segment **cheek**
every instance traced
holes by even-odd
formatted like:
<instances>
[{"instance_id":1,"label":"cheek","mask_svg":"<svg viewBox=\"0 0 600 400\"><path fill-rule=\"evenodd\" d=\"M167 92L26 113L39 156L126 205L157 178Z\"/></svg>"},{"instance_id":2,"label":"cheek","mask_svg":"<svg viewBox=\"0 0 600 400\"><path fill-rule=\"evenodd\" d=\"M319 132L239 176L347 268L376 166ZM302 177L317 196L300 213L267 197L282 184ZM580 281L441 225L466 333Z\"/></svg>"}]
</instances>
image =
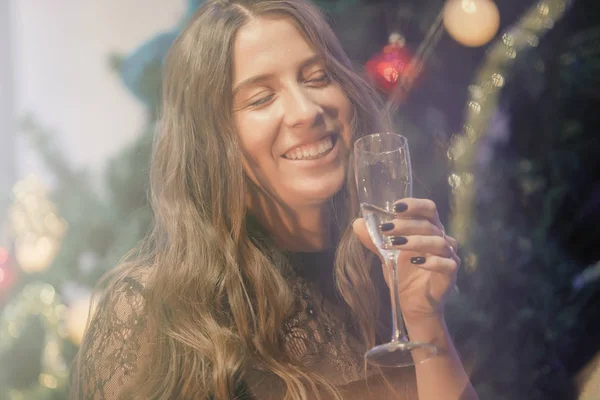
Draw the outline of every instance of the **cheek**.
<instances>
[{"instance_id":1,"label":"cheek","mask_svg":"<svg viewBox=\"0 0 600 400\"><path fill-rule=\"evenodd\" d=\"M336 118L343 127L342 138L346 144L350 143L352 139L351 123L354 115L354 107L350 99L346 94L340 85L336 83L331 87L332 91L327 94L328 98L328 102L337 113Z\"/></svg>"},{"instance_id":2,"label":"cheek","mask_svg":"<svg viewBox=\"0 0 600 400\"><path fill-rule=\"evenodd\" d=\"M249 176L254 180L265 174L268 170L273 161L273 146L276 139L276 131L273 126L272 118L268 116L254 115L241 115L235 117L236 129L239 138L242 155L242 162L244 169Z\"/></svg>"},{"instance_id":3,"label":"cheek","mask_svg":"<svg viewBox=\"0 0 600 400\"><path fill-rule=\"evenodd\" d=\"M268 151L273 146L268 146L272 141L268 122L268 118L260 118L248 115L243 115L236 118L236 128L242 149L246 157L258 158L262 154Z\"/></svg>"},{"instance_id":4,"label":"cheek","mask_svg":"<svg viewBox=\"0 0 600 400\"><path fill-rule=\"evenodd\" d=\"M355 111L353 106L350 100L346 96L343 105L340 109L340 119L344 127L343 137L342 138L349 149L352 145L352 139L353 135L352 128L353 130L352 123L354 116Z\"/></svg>"}]
</instances>

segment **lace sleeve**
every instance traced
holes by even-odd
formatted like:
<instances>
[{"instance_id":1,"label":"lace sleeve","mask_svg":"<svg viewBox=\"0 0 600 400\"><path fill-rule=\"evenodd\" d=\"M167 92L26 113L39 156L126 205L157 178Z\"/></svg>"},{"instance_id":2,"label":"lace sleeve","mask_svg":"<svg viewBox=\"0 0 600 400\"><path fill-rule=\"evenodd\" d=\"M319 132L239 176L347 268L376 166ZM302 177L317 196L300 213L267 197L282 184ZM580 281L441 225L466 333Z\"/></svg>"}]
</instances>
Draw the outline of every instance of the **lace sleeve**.
<instances>
[{"instance_id":1,"label":"lace sleeve","mask_svg":"<svg viewBox=\"0 0 600 400\"><path fill-rule=\"evenodd\" d=\"M81 347L71 373L70 399L93 399L104 400L119 399L125 397L124 393L128 388L132 389L135 379L146 363L151 345L150 327L145 314L144 288L142 276L133 277L129 276L121 279L110 287L100 300L90 321Z\"/></svg>"}]
</instances>

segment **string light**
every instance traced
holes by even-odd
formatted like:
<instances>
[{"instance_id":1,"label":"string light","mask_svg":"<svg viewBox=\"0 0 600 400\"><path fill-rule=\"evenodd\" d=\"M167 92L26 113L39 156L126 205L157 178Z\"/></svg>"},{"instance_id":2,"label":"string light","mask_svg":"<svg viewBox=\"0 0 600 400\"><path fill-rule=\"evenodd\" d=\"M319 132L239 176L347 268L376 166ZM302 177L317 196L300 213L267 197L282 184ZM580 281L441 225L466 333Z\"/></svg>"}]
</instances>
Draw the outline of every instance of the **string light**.
<instances>
[{"instance_id":1,"label":"string light","mask_svg":"<svg viewBox=\"0 0 600 400\"><path fill-rule=\"evenodd\" d=\"M40 391L65 386L68 379L68 366L62 355L62 339L60 326L64 318L65 307L61 304L53 286L43 282L34 282L25 286L19 294L10 302L6 305L0 319L0 352L4 353L14 345L15 340L20 338L31 316L38 316L44 325L44 346L42 354L41 367L39 378L40 387L23 390L9 389L9 395L11 399L18 399L41 398Z\"/></svg>"},{"instance_id":2,"label":"string light","mask_svg":"<svg viewBox=\"0 0 600 400\"><path fill-rule=\"evenodd\" d=\"M490 0L449 0L444 7L443 14L443 20L445 28L449 35L462 45L469 47L477 47L482 46L490 42L496 34L500 25L500 16L499 11L495 3Z\"/></svg>"},{"instance_id":3,"label":"string light","mask_svg":"<svg viewBox=\"0 0 600 400\"><path fill-rule=\"evenodd\" d=\"M15 254L17 263L25 273L34 273L43 271L51 264L60 249L61 242L67 228L67 223L56 214L56 207L48 198L47 190L37 177L31 175L15 184L13 191L15 200L9 211L9 218L15 237Z\"/></svg>"},{"instance_id":4,"label":"string light","mask_svg":"<svg viewBox=\"0 0 600 400\"><path fill-rule=\"evenodd\" d=\"M485 89L483 97L478 93L471 92L471 99L467 108L467 121L464 135L453 135L448 153L448 157L454 161L454 170L450 178L453 194L454 211L451 223L453 232L458 240L465 243L468 241L468 228L472 225L474 196L474 184L473 173L476 160L476 154L481 140L487 130L498 101L499 94L505 83L504 72L508 70L520 53L539 44L539 39L565 11L568 0L543 0L529 10L515 27L503 35L501 39L491 47L485 63L476 77L474 85ZM469 263L468 268L475 268L477 262ZM461 179L452 178L456 176Z\"/></svg>"}]
</instances>

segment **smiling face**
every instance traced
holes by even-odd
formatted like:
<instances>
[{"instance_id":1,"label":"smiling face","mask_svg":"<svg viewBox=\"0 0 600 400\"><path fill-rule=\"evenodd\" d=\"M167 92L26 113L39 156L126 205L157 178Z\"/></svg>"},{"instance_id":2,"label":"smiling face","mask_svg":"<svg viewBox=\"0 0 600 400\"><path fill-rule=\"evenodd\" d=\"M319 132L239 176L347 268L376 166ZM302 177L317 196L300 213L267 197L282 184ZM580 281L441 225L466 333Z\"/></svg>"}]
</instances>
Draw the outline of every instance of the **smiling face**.
<instances>
[{"instance_id":1,"label":"smiling face","mask_svg":"<svg viewBox=\"0 0 600 400\"><path fill-rule=\"evenodd\" d=\"M233 85L234 120L243 151L244 171L257 186L286 205L295 209L305 206L321 205L339 191L345 181L346 163L351 142L352 104L338 83L330 79L325 63L290 19L282 17L263 17L253 20L239 30L234 44Z\"/></svg>"}]
</instances>

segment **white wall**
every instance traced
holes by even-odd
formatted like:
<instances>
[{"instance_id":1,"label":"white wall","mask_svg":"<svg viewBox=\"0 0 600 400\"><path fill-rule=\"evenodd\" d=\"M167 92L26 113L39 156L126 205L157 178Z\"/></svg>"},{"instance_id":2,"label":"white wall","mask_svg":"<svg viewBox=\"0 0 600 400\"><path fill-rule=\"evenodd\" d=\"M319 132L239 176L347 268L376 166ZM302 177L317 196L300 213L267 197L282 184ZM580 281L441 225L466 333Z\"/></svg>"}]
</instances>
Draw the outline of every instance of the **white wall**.
<instances>
[{"instance_id":1,"label":"white wall","mask_svg":"<svg viewBox=\"0 0 600 400\"><path fill-rule=\"evenodd\" d=\"M14 98L11 57L12 51L12 43L10 39L10 20L9 2L4 1L0 1L0 222L3 218L10 199L8 193L10 188L14 183L15 175L14 134L15 129L14 120ZM0 242L2 234L0 231Z\"/></svg>"},{"instance_id":2,"label":"white wall","mask_svg":"<svg viewBox=\"0 0 600 400\"><path fill-rule=\"evenodd\" d=\"M157 33L172 29L182 16L186 6L185 0L9 0L11 4L15 108L17 116L30 112L44 125L54 130L66 157L78 166L86 166L97 172L102 170L106 159L132 140L139 132L145 117L143 109L133 96L129 94L108 65L108 56L111 52L128 53ZM17 156L18 173L21 177L31 172L48 177L36 155L19 140Z\"/></svg>"}]
</instances>

